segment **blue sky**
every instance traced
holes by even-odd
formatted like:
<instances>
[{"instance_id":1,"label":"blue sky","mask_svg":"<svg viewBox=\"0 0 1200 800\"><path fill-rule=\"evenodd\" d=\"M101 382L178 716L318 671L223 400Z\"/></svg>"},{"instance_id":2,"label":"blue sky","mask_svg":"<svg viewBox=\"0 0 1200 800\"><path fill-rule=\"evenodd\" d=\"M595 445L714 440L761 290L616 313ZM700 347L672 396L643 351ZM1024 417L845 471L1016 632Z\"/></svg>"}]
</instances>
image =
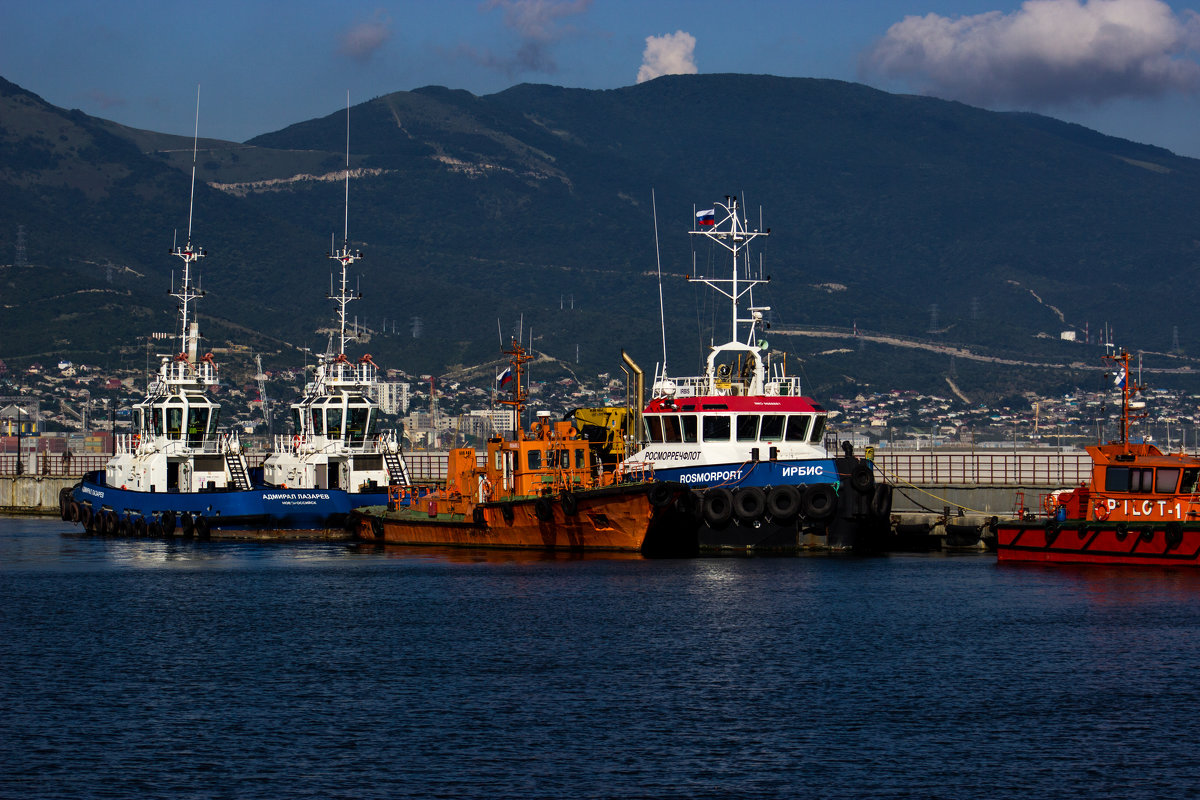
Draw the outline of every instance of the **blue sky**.
<instances>
[{"instance_id":1,"label":"blue sky","mask_svg":"<svg viewBox=\"0 0 1200 800\"><path fill-rule=\"evenodd\" d=\"M191 134L197 85L201 94L200 135L240 141L343 108L347 91L355 104L389 92L437 84L485 95L525 81L597 89L624 87L665 72L736 72L855 80L888 91L930 94L987 108L1032 110L1200 158L1200 19L1191 6L1159 0L956 0L741 1L737 0L365 0L269 2L216 0L188 5L167 0L10 0L0 7L0 75L57 105L154 131Z\"/></svg>"}]
</instances>

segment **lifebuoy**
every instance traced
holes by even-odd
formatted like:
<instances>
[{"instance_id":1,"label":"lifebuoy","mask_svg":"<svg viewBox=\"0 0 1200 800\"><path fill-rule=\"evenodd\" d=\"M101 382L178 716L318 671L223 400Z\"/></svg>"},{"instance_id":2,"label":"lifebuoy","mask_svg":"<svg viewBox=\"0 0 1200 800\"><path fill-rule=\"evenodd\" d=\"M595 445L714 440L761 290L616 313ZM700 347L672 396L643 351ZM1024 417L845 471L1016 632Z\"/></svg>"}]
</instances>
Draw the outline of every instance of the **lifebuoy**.
<instances>
[{"instance_id":1,"label":"lifebuoy","mask_svg":"<svg viewBox=\"0 0 1200 800\"><path fill-rule=\"evenodd\" d=\"M733 497L733 510L738 519L744 522L752 522L761 518L766 508L766 499L765 492L760 487L744 487L736 492Z\"/></svg>"},{"instance_id":2,"label":"lifebuoy","mask_svg":"<svg viewBox=\"0 0 1200 800\"><path fill-rule=\"evenodd\" d=\"M131 449L135 451L139 448L140 444L140 434L133 434L130 439L131 445Z\"/></svg>"},{"instance_id":3,"label":"lifebuoy","mask_svg":"<svg viewBox=\"0 0 1200 800\"><path fill-rule=\"evenodd\" d=\"M298 451L300 447L302 440L301 436L295 434L292 441L292 447L293 451Z\"/></svg>"},{"instance_id":4,"label":"lifebuoy","mask_svg":"<svg viewBox=\"0 0 1200 800\"><path fill-rule=\"evenodd\" d=\"M815 521L822 521L832 517L836 510L837 496L832 486L828 484L816 484L809 487L804 494L802 500L802 510L805 518Z\"/></svg>"},{"instance_id":5,"label":"lifebuoy","mask_svg":"<svg viewBox=\"0 0 1200 800\"><path fill-rule=\"evenodd\" d=\"M788 485L774 486L767 495L766 504L766 509L774 521L784 523L791 521L800 512L801 494L794 486Z\"/></svg>"},{"instance_id":6,"label":"lifebuoy","mask_svg":"<svg viewBox=\"0 0 1200 800\"><path fill-rule=\"evenodd\" d=\"M1098 520L1105 521L1110 517L1111 512L1105 499L1101 499L1096 501L1094 509L1094 517Z\"/></svg>"},{"instance_id":7,"label":"lifebuoy","mask_svg":"<svg viewBox=\"0 0 1200 800\"><path fill-rule=\"evenodd\" d=\"M728 524L732 517L733 511L733 495L728 489L720 487L710 489L703 495L702 512L704 520L713 528L720 528Z\"/></svg>"},{"instance_id":8,"label":"lifebuoy","mask_svg":"<svg viewBox=\"0 0 1200 800\"><path fill-rule=\"evenodd\" d=\"M485 477L482 482L481 487L482 494L484 501L490 501L493 496L493 486L490 480Z\"/></svg>"}]
</instances>

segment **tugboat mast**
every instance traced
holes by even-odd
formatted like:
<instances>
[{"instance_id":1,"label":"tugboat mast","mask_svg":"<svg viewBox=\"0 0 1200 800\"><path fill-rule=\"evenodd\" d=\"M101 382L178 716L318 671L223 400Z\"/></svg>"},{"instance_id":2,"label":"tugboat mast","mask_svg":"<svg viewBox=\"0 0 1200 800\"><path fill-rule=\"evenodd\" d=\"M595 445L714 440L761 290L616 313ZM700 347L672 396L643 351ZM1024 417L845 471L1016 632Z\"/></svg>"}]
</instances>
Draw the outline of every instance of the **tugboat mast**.
<instances>
[{"instance_id":1,"label":"tugboat mast","mask_svg":"<svg viewBox=\"0 0 1200 800\"><path fill-rule=\"evenodd\" d=\"M191 265L207 254L203 248L193 246L191 241L194 203L194 196L198 140L199 86L197 92L190 198L186 244L181 247L176 245L170 252L184 261L181 285L178 291L173 291L171 295L178 300L181 317L180 344L179 353L192 363L196 362L198 351L197 337L193 335L189 326L195 322L189 320L190 304L196 299L204 295L203 291L196 289L192 280Z\"/></svg>"},{"instance_id":2,"label":"tugboat mast","mask_svg":"<svg viewBox=\"0 0 1200 800\"><path fill-rule=\"evenodd\" d=\"M331 292L328 297L334 300L338 308L339 328L339 346L338 355L344 358L347 344L353 336L347 335L347 319L346 308L349 303L362 297L360 292L348 290L348 267L364 257L361 250L352 250L349 245L348 226L349 166L349 134L350 107L349 96L347 92L346 153L343 245L341 249L334 249L331 241L331 252L329 257L340 263L340 285L337 294Z\"/></svg>"},{"instance_id":3,"label":"tugboat mast","mask_svg":"<svg viewBox=\"0 0 1200 800\"><path fill-rule=\"evenodd\" d=\"M751 278L747 261L747 276L739 278L739 254L745 259L744 252L751 242L758 237L770 235L770 231L749 230L738 214L738 201L736 197L726 196L726 202L714 204L725 212L725 218L718 222L703 222L697 213L697 224L703 226L688 232L692 235L705 236L731 252L733 256L732 275L730 279L725 279L689 276L687 281L704 283L731 300L732 312L731 342L741 342L739 335L739 323L749 324L749 330L745 344L751 347L755 346L755 329L762 316L762 311L769 311L770 307L751 307L751 318L739 318L739 300L757 284L769 282L769 278Z\"/></svg>"}]
</instances>

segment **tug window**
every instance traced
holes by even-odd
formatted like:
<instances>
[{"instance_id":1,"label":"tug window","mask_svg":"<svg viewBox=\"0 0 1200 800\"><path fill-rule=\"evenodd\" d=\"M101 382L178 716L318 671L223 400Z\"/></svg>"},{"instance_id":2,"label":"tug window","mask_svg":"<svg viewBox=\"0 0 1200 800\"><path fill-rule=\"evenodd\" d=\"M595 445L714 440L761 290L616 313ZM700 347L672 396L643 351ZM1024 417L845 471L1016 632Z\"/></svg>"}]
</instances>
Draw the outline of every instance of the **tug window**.
<instances>
[{"instance_id":1,"label":"tug window","mask_svg":"<svg viewBox=\"0 0 1200 800\"><path fill-rule=\"evenodd\" d=\"M542 451L538 450L529 450L527 458L529 470L540 470L542 467Z\"/></svg>"},{"instance_id":2,"label":"tug window","mask_svg":"<svg viewBox=\"0 0 1200 800\"><path fill-rule=\"evenodd\" d=\"M646 421L648 438L650 442L662 442L662 424L661 419L657 416L647 416Z\"/></svg>"},{"instance_id":3,"label":"tug window","mask_svg":"<svg viewBox=\"0 0 1200 800\"><path fill-rule=\"evenodd\" d=\"M1129 467L1113 467L1111 466L1106 468L1105 481L1105 491L1114 491L1125 492L1129 491Z\"/></svg>"},{"instance_id":4,"label":"tug window","mask_svg":"<svg viewBox=\"0 0 1200 800\"><path fill-rule=\"evenodd\" d=\"M810 421L810 417L806 415L793 415L788 418L786 437L786 441L806 441Z\"/></svg>"},{"instance_id":5,"label":"tug window","mask_svg":"<svg viewBox=\"0 0 1200 800\"><path fill-rule=\"evenodd\" d=\"M664 437L663 441L669 443L678 443L682 441L678 417L664 417L662 420L663 433Z\"/></svg>"},{"instance_id":6,"label":"tug window","mask_svg":"<svg viewBox=\"0 0 1200 800\"><path fill-rule=\"evenodd\" d=\"M1154 491L1158 493L1167 493L1171 494L1175 493L1178 483L1180 470L1176 468L1159 468L1155 476L1155 480Z\"/></svg>"},{"instance_id":7,"label":"tug window","mask_svg":"<svg viewBox=\"0 0 1200 800\"><path fill-rule=\"evenodd\" d=\"M167 408L167 434L170 439L180 439L183 427L183 409L178 407Z\"/></svg>"},{"instance_id":8,"label":"tug window","mask_svg":"<svg viewBox=\"0 0 1200 800\"><path fill-rule=\"evenodd\" d=\"M779 441L783 439L783 433L786 417L782 415L763 415L759 437L761 440L772 441Z\"/></svg>"},{"instance_id":9,"label":"tug window","mask_svg":"<svg viewBox=\"0 0 1200 800\"><path fill-rule=\"evenodd\" d=\"M729 441L731 429L730 418L726 416L705 415L703 418L703 435L704 441Z\"/></svg>"},{"instance_id":10,"label":"tug window","mask_svg":"<svg viewBox=\"0 0 1200 800\"><path fill-rule=\"evenodd\" d=\"M1200 469L1193 468L1183 469L1183 477L1179 492L1191 494L1196 492L1197 484L1197 480L1200 475Z\"/></svg>"},{"instance_id":11,"label":"tug window","mask_svg":"<svg viewBox=\"0 0 1200 800\"><path fill-rule=\"evenodd\" d=\"M737 428L736 437L738 441L752 441L757 440L758 436L759 420L759 415L747 415L739 414L737 417Z\"/></svg>"},{"instance_id":12,"label":"tug window","mask_svg":"<svg viewBox=\"0 0 1200 800\"><path fill-rule=\"evenodd\" d=\"M327 412L328 430L327 435L331 437L338 438L342 438L342 422L343 414L341 408L329 408Z\"/></svg>"},{"instance_id":13,"label":"tug window","mask_svg":"<svg viewBox=\"0 0 1200 800\"><path fill-rule=\"evenodd\" d=\"M584 448L577 448L575 451L575 469L581 469L585 467L585 463Z\"/></svg>"},{"instance_id":14,"label":"tug window","mask_svg":"<svg viewBox=\"0 0 1200 800\"><path fill-rule=\"evenodd\" d=\"M819 444L823 435L826 421L826 416L820 415L815 418L815 424L811 435L809 439L810 443Z\"/></svg>"},{"instance_id":15,"label":"tug window","mask_svg":"<svg viewBox=\"0 0 1200 800\"><path fill-rule=\"evenodd\" d=\"M1153 483L1153 470L1149 468L1143 469L1130 469L1130 491L1143 492L1148 492L1152 491Z\"/></svg>"},{"instance_id":16,"label":"tug window","mask_svg":"<svg viewBox=\"0 0 1200 800\"><path fill-rule=\"evenodd\" d=\"M697 424L695 415L685 415L680 417L682 428L683 443L693 443L697 442Z\"/></svg>"}]
</instances>

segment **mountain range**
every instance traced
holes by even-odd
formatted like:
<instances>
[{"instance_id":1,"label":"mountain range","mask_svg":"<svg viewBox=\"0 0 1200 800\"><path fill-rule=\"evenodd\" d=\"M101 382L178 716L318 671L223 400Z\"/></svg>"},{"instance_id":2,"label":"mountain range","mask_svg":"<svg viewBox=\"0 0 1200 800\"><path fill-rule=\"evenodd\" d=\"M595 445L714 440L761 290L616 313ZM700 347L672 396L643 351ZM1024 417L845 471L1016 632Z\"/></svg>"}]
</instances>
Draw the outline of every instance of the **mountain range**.
<instances>
[{"instance_id":1,"label":"mountain range","mask_svg":"<svg viewBox=\"0 0 1200 800\"><path fill-rule=\"evenodd\" d=\"M1088 381L1101 348L1059 340L1064 330L1097 343L1108 329L1127 347L1161 353L1160 363L1186 367L1200 348L1189 320L1196 301L1200 238L1192 213L1200 200L1200 162L1035 114L993 112L927 97L891 94L846 82L753 75L675 75L612 91L524 84L485 97L438 86L397 92L239 143L202 138L196 143L194 203L190 211L193 140L136 129L55 106L0 78L0 263L0 356L11 365L57 358L133 368L144 361L149 333L174 331L177 315L169 295L178 267L168 250L188 238L206 248L199 313L208 346L261 353L268 365L301 364L303 348L325 350L333 317L328 251L344 237L366 254L355 280L364 297L349 307L366 335L360 347L382 366L438 375L498 359L500 344L519 328L567 371L615 371L624 348L649 371L664 355L658 294L661 274L665 347L672 373L692 374L710 341L727 339L729 303L683 277L724 270L718 255L689 235L695 210L737 195L754 226L770 227L760 263L772 280L753 299L771 307L771 345L803 372L813 393L888 387L945 389L947 377L974 399L1029 389L1049 391ZM941 346L1051 366L1021 368L939 354ZM888 337L922 339L926 350L896 349L879 342ZM847 334L840 343L794 333L815 327ZM882 335L854 342L853 330Z\"/></svg>"}]
</instances>

